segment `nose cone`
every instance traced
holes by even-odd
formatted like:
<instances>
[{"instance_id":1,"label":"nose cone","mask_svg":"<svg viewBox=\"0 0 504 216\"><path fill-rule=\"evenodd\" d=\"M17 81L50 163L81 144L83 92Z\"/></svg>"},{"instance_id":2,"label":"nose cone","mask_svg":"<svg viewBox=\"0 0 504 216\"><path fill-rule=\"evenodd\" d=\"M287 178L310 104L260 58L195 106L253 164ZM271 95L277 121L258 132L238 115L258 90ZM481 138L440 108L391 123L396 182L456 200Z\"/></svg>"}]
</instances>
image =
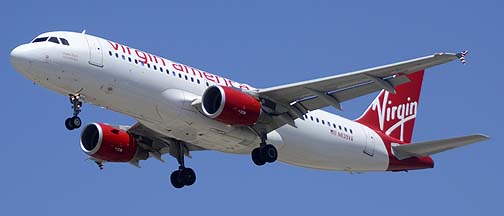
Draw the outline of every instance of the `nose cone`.
<instances>
[{"instance_id":1,"label":"nose cone","mask_svg":"<svg viewBox=\"0 0 504 216\"><path fill-rule=\"evenodd\" d=\"M29 62L33 59L30 59L30 53L27 46L25 45L20 45L12 50L10 54L10 61L14 68L18 71L23 73L27 71L30 67L31 62Z\"/></svg>"}]
</instances>

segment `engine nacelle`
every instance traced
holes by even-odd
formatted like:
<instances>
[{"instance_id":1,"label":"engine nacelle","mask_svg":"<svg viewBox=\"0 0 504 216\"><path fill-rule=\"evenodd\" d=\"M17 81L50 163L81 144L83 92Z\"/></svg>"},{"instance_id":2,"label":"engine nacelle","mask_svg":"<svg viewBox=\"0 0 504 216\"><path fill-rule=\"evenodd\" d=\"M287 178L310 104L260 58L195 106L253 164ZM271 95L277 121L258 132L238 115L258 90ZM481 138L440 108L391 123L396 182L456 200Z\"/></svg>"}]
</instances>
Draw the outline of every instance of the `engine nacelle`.
<instances>
[{"instance_id":1,"label":"engine nacelle","mask_svg":"<svg viewBox=\"0 0 504 216\"><path fill-rule=\"evenodd\" d=\"M127 162L132 160L139 153L143 153L138 146L134 137L130 134L124 131L102 123L93 123L86 126L81 133L80 144L83 151L87 154L98 159L111 162Z\"/></svg>"},{"instance_id":2,"label":"engine nacelle","mask_svg":"<svg viewBox=\"0 0 504 216\"><path fill-rule=\"evenodd\" d=\"M202 97L202 110L205 115L211 118L230 125L252 125L258 121L261 113L261 105L259 101L252 96L230 87L224 86L210 86L204 93Z\"/></svg>"}]
</instances>

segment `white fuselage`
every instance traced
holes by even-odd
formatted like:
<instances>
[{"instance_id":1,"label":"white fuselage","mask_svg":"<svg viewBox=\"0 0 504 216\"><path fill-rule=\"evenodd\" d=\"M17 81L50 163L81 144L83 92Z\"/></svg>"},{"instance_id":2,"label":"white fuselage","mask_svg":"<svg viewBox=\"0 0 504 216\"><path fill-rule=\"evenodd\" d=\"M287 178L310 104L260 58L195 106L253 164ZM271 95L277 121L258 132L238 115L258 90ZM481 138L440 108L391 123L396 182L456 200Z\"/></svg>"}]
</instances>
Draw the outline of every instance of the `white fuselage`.
<instances>
[{"instance_id":1,"label":"white fuselage","mask_svg":"<svg viewBox=\"0 0 504 216\"><path fill-rule=\"evenodd\" d=\"M131 116L146 126L166 136L185 141L206 149L239 154L250 153L259 143L258 137L248 127L233 127L206 117L194 109L191 104L194 99L200 98L206 88L211 85L225 85L250 90L254 89L249 86L178 63L119 44L89 35L69 32L49 32L39 36L50 36L66 38L69 42L69 46L49 42L24 44L16 50L29 56L27 62L12 62L23 75L41 85L64 95L79 93L85 97L84 101ZM280 161L305 167L333 170L362 171L385 171L389 164L389 157L383 141L375 131L361 124L321 110L315 110L306 114L305 120L299 119L295 120L296 127L286 125L268 134L268 143L274 144L278 149Z\"/></svg>"}]
</instances>

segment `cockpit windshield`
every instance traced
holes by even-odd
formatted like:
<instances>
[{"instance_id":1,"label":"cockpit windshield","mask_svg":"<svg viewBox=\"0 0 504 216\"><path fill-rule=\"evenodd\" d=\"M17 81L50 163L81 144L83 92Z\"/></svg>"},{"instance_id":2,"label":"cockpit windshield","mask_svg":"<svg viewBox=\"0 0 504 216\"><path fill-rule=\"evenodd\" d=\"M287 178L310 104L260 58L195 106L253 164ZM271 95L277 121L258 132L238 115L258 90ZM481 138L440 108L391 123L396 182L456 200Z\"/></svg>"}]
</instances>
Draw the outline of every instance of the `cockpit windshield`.
<instances>
[{"instance_id":1,"label":"cockpit windshield","mask_svg":"<svg viewBox=\"0 0 504 216\"><path fill-rule=\"evenodd\" d=\"M38 37L40 38L35 38L31 43L45 42L48 41L53 43L60 44L60 40L61 42L61 44L68 46L69 46L69 44L68 40L64 38L50 37Z\"/></svg>"},{"instance_id":2,"label":"cockpit windshield","mask_svg":"<svg viewBox=\"0 0 504 216\"><path fill-rule=\"evenodd\" d=\"M58 38L54 37L50 37L49 40L49 41L54 43L59 44L59 42Z\"/></svg>"},{"instance_id":3,"label":"cockpit windshield","mask_svg":"<svg viewBox=\"0 0 504 216\"><path fill-rule=\"evenodd\" d=\"M48 37L39 37L41 38L37 38L32 41L32 43L43 42L47 41Z\"/></svg>"}]
</instances>

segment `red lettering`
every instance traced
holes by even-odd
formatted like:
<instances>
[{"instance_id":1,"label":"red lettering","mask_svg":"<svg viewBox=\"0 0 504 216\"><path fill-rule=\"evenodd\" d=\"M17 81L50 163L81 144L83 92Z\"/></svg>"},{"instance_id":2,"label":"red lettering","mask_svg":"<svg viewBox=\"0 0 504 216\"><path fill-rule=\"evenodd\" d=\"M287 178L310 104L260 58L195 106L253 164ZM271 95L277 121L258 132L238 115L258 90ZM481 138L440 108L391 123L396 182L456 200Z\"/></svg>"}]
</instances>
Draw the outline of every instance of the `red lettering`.
<instances>
[{"instance_id":1,"label":"red lettering","mask_svg":"<svg viewBox=\"0 0 504 216\"><path fill-rule=\"evenodd\" d=\"M202 73L200 70L196 69L198 71L200 78L203 78Z\"/></svg>"},{"instance_id":2,"label":"red lettering","mask_svg":"<svg viewBox=\"0 0 504 216\"><path fill-rule=\"evenodd\" d=\"M232 80L228 80L228 82L231 87L236 87L233 85L233 81Z\"/></svg>"},{"instance_id":3,"label":"red lettering","mask_svg":"<svg viewBox=\"0 0 504 216\"><path fill-rule=\"evenodd\" d=\"M121 46L123 53L126 53L125 47L122 45Z\"/></svg>"},{"instance_id":4,"label":"red lettering","mask_svg":"<svg viewBox=\"0 0 504 216\"><path fill-rule=\"evenodd\" d=\"M117 51L119 47L119 44L109 41L108 40L109 43L114 49L115 50Z\"/></svg>"},{"instance_id":5,"label":"red lettering","mask_svg":"<svg viewBox=\"0 0 504 216\"><path fill-rule=\"evenodd\" d=\"M209 74L205 72L203 72L204 75L206 79L210 81L215 82L213 78L215 77L211 74Z\"/></svg>"},{"instance_id":6,"label":"red lettering","mask_svg":"<svg viewBox=\"0 0 504 216\"><path fill-rule=\"evenodd\" d=\"M177 64L173 63L172 65L174 69L179 70L177 71L182 71L183 72L184 71L181 65L179 64Z\"/></svg>"},{"instance_id":7,"label":"red lettering","mask_svg":"<svg viewBox=\"0 0 504 216\"><path fill-rule=\"evenodd\" d=\"M166 65L164 58L160 58L163 64L163 66L167 66Z\"/></svg>"},{"instance_id":8,"label":"red lettering","mask_svg":"<svg viewBox=\"0 0 504 216\"><path fill-rule=\"evenodd\" d=\"M150 60L148 61L153 62L153 60L151 54L148 54L147 52L149 59Z\"/></svg>"},{"instance_id":9,"label":"red lettering","mask_svg":"<svg viewBox=\"0 0 504 216\"><path fill-rule=\"evenodd\" d=\"M192 71L194 76L196 76L196 70L194 68L190 67Z\"/></svg>"},{"instance_id":10,"label":"red lettering","mask_svg":"<svg viewBox=\"0 0 504 216\"><path fill-rule=\"evenodd\" d=\"M219 84L220 84L219 77L220 76L215 75L216 81L215 82Z\"/></svg>"},{"instance_id":11,"label":"red lettering","mask_svg":"<svg viewBox=\"0 0 504 216\"><path fill-rule=\"evenodd\" d=\"M185 69L186 73L189 73L189 71L186 65L183 65Z\"/></svg>"},{"instance_id":12,"label":"red lettering","mask_svg":"<svg viewBox=\"0 0 504 216\"><path fill-rule=\"evenodd\" d=\"M239 88L243 89L250 90L248 86L245 84L241 84L240 83Z\"/></svg>"},{"instance_id":13,"label":"red lettering","mask_svg":"<svg viewBox=\"0 0 504 216\"><path fill-rule=\"evenodd\" d=\"M157 63L158 63L157 57L154 55L153 54L154 62Z\"/></svg>"},{"instance_id":14,"label":"red lettering","mask_svg":"<svg viewBox=\"0 0 504 216\"><path fill-rule=\"evenodd\" d=\"M129 55L131 55L131 51L129 47L126 47L127 50Z\"/></svg>"},{"instance_id":15,"label":"red lettering","mask_svg":"<svg viewBox=\"0 0 504 216\"><path fill-rule=\"evenodd\" d=\"M148 62L147 57L145 53L141 51L140 52L137 50L135 50L135 52L140 59L141 59L141 62L144 62L146 65ZM142 55L139 54L141 53Z\"/></svg>"}]
</instances>

